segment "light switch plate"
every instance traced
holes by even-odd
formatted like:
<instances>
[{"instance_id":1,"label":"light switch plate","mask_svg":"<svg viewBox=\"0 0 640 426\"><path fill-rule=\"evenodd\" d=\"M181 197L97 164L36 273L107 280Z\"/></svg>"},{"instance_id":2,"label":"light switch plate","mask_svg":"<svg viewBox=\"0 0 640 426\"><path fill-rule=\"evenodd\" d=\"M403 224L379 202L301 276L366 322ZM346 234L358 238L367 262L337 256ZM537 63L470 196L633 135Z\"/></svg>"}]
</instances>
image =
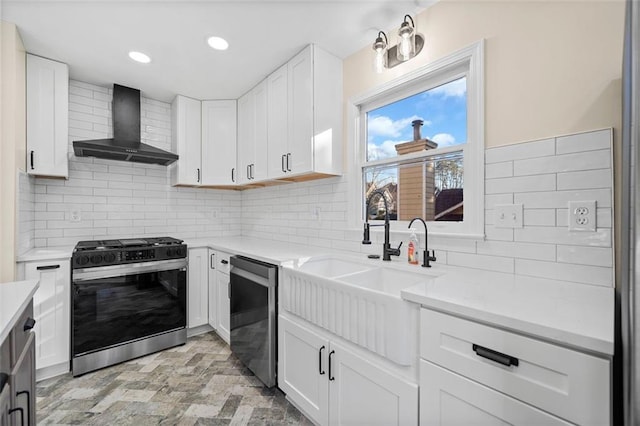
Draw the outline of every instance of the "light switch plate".
<instances>
[{"instance_id":1,"label":"light switch plate","mask_svg":"<svg viewBox=\"0 0 640 426\"><path fill-rule=\"evenodd\" d=\"M495 228L523 228L523 204L509 204L505 205L495 205Z\"/></svg>"},{"instance_id":2,"label":"light switch plate","mask_svg":"<svg viewBox=\"0 0 640 426\"><path fill-rule=\"evenodd\" d=\"M587 200L585 201L569 201L569 210L568 215L569 231L588 231L595 232L597 224L596 221L596 200Z\"/></svg>"}]
</instances>

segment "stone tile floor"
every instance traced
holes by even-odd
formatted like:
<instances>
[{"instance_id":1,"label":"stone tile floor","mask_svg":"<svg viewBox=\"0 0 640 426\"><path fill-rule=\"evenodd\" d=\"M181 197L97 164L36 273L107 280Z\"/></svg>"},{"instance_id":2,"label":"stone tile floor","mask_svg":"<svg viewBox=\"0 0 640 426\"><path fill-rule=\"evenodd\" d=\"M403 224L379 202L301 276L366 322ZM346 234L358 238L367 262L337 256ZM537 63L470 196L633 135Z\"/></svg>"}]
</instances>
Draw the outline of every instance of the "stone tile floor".
<instances>
[{"instance_id":1,"label":"stone tile floor","mask_svg":"<svg viewBox=\"0 0 640 426\"><path fill-rule=\"evenodd\" d=\"M215 331L189 338L187 344L80 376L74 379L70 373L37 383L37 424L134 425L138 426L155 425L312 425L310 421L286 400L284 394L276 388L268 389L231 353L228 345L218 337Z\"/></svg>"}]
</instances>

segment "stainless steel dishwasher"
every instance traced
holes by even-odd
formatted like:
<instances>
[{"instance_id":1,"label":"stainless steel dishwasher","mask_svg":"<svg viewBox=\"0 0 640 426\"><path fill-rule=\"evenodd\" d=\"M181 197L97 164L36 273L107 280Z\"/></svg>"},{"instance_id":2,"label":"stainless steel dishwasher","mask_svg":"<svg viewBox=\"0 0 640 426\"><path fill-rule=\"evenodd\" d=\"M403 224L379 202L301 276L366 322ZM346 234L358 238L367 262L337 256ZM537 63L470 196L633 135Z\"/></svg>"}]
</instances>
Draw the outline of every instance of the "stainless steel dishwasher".
<instances>
[{"instance_id":1,"label":"stainless steel dishwasher","mask_svg":"<svg viewBox=\"0 0 640 426\"><path fill-rule=\"evenodd\" d=\"M230 273L229 295L230 301L230 339L232 352L268 387L276 386L277 328L277 266L241 256L233 256L229 259L231 264Z\"/></svg>"}]
</instances>

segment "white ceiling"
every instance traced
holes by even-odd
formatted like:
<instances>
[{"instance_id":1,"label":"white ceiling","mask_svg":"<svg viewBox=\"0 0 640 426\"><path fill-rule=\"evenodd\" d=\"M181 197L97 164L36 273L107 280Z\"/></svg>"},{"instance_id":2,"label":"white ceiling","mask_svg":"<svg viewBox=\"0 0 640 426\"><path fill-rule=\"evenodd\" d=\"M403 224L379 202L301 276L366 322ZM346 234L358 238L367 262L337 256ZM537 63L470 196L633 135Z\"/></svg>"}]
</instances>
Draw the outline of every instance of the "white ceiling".
<instances>
[{"instance_id":1,"label":"white ceiling","mask_svg":"<svg viewBox=\"0 0 640 426\"><path fill-rule=\"evenodd\" d=\"M398 27L405 14L415 14L433 1L425 0L343 0L323 1L301 0L270 1L262 0L155 1L29 0L1 0L0 13L2 20L17 24L27 52L68 63L71 78L109 87L114 83L140 89L144 96L170 102L176 94L202 99L236 99L303 48L307 43L315 43L342 59L373 43L378 30ZM214 51L205 42L210 35L222 36L230 42L228 51ZM146 65L137 64L127 57L130 50L139 50L151 56L152 62Z\"/></svg>"}]
</instances>

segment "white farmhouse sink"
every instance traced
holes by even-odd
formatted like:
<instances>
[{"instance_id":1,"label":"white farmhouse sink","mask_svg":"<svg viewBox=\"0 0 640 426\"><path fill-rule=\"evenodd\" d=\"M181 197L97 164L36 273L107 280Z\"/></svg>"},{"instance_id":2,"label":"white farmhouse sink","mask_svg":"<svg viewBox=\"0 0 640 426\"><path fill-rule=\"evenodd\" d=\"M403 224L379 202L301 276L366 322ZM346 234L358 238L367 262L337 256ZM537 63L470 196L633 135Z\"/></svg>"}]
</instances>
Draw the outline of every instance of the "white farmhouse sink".
<instances>
[{"instance_id":1,"label":"white farmhouse sink","mask_svg":"<svg viewBox=\"0 0 640 426\"><path fill-rule=\"evenodd\" d=\"M338 278L340 280L350 284L400 297L400 291L406 288L429 280L431 277L421 274L382 268L377 268L366 271L343 276Z\"/></svg>"},{"instance_id":2,"label":"white farmhouse sink","mask_svg":"<svg viewBox=\"0 0 640 426\"><path fill-rule=\"evenodd\" d=\"M330 257L321 257L317 258L312 258L305 260L299 261L295 264L297 270L324 277L330 278L353 273L366 271L372 269L369 266L358 263Z\"/></svg>"},{"instance_id":3,"label":"white farmhouse sink","mask_svg":"<svg viewBox=\"0 0 640 426\"><path fill-rule=\"evenodd\" d=\"M413 365L417 356L417 345L419 306L401 299L400 290L429 280L430 276L415 272L410 272L389 268L382 265L348 260L335 257L318 257L296 262L291 265L283 265L279 304L280 308L401 365Z\"/></svg>"}]
</instances>

